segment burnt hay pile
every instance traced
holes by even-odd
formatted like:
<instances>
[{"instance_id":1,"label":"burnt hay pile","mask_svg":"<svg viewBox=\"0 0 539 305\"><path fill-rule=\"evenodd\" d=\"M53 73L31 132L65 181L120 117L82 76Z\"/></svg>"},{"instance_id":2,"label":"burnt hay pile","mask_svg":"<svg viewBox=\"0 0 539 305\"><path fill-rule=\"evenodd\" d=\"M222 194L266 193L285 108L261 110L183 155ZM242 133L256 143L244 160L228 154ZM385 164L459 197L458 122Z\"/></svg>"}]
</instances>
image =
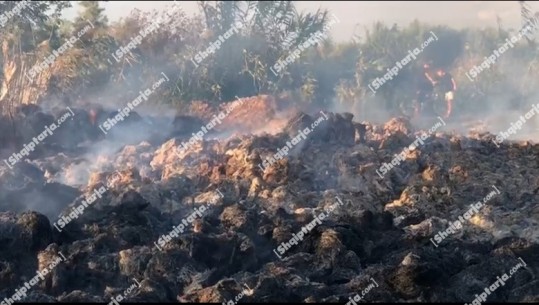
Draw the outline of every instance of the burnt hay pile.
<instances>
[{"instance_id":1,"label":"burnt hay pile","mask_svg":"<svg viewBox=\"0 0 539 305\"><path fill-rule=\"evenodd\" d=\"M439 132L429 136L420 148L406 153L406 158L382 178L376 172L384 161L388 163L418 136L425 133L401 118L395 118L383 125L354 123L352 114L327 113L327 119L314 129L305 140L292 147L288 155L263 171L259 164L271 156L301 129L309 126L320 116L300 114L288 120L276 134L246 135L239 133L220 141L212 138L181 151L175 148L197 130L169 133L176 137L162 137L123 146L115 152L89 160L82 142L89 141L97 145L100 137L81 109L80 126L72 126L81 133L73 138L53 138L34 152L29 161L21 161L11 169L2 164L0 170L0 301L10 296L61 254L66 257L28 292L24 301L105 302L122 293L137 280L140 284L125 300L135 302L221 302L233 299L248 287L240 302L346 302L369 285L373 278L379 285L363 297L370 302L438 301L469 302L522 259L528 264L488 297L488 301L539 301L539 193L539 146L528 143L505 143L499 149L491 142L493 135L476 133L465 136ZM430 240L491 191L494 185L501 191L455 233L448 236L436 247ZM337 203L337 198L344 202L279 259L274 251L283 242L287 242L326 208ZM97 189L106 185L107 191L86 208L82 214L57 230L60 209L64 217ZM159 248L158 240L190 217L184 231ZM82 185L66 183L83 170L89 171ZM192 122L207 121L186 116L173 123ZM209 206L200 216L192 217L193 210Z\"/></svg>"}]
</instances>

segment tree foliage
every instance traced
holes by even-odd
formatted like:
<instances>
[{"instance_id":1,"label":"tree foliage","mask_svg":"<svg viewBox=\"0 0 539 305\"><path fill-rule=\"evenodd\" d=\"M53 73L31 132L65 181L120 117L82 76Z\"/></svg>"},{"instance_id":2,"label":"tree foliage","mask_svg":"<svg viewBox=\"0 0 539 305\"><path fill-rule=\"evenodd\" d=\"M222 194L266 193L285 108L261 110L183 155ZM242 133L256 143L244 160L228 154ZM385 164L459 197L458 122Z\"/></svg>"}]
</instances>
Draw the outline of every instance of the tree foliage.
<instances>
[{"instance_id":1,"label":"tree foliage","mask_svg":"<svg viewBox=\"0 0 539 305\"><path fill-rule=\"evenodd\" d=\"M503 64L492 66L473 82L465 80L463 73L482 61L517 31L504 28L500 19L498 28L456 30L441 26L432 26L415 21L406 26L389 25L378 22L366 29L364 35L349 42L336 43L330 38L301 52L276 75L270 69L279 61L290 59L296 48L316 33L328 28L330 16L329 11L321 10L310 13L298 11L294 1L198 1L200 13L189 17L181 10L174 10L172 3L167 10L144 13L134 10L119 22L109 23L99 1L80 1L79 15L71 22L61 17L64 9L70 7L70 1L32 1L0 29L3 44L1 57L3 82L0 97L4 112L21 103L31 103L64 95L72 98L122 100L151 85L163 71L172 81L152 97L153 102L183 105L193 100L205 100L217 103L245 96L291 92L297 102L331 105L335 103L358 110L380 102L389 110L398 112L400 104L413 98L417 78L421 73L422 64L427 62L450 71L459 82L458 102L486 103L490 93L514 87L514 79L505 72ZM519 42L500 62L519 60L524 80L518 90L531 94L530 87L537 75L537 51L533 40ZM396 77L386 84L372 98L368 86L376 77L381 77L410 51L422 45L434 33L438 39L424 48L418 58L401 69ZM32 66L39 63L88 25L92 28L82 35L73 46L55 60L51 67L31 81L25 75ZM519 2L522 20L536 17L526 3ZM18 2L0 1L0 12L12 11ZM157 22L158 26L134 44L133 39ZM113 55L118 49L134 46L117 61ZM197 63L197 56L204 59Z\"/></svg>"}]
</instances>

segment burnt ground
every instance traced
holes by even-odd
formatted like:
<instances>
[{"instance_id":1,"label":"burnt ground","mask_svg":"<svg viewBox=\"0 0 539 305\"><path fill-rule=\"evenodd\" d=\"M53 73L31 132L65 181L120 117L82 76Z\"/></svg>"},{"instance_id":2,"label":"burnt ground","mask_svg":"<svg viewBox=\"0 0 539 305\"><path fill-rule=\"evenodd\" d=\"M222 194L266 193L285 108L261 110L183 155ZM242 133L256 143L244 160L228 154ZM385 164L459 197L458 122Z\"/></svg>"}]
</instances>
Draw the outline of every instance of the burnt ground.
<instances>
[{"instance_id":1,"label":"burnt ground","mask_svg":"<svg viewBox=\"0 0 539 305\"><path fill-rule=\"evenodd\" d=\"M28 291L24 301L57 302L108 302L138 281L140 285L125 300L135 302L224 302L244 293L239 302L348 302L348 298L362 292L374 278L378 285L363 297L368 302L471 302L476 296L519 263L519 258L527 264L487 298L489 302L539 302L539 268L538 145L527 142L505 142L498 148L492 141L494 134L473 132L465 136L441 128L432 134L414 127L404 118L395 118L383 125L354 122L351 114L326 113L328 118L291 149L287 157L262 170L258 164L275 153L302 129L311 125L321 114L297 114L285 122L261 121L264 126L274 125L277 132L253 135L237 132L216 140L217 130L205 136L205 141L180 152L175 148L197 131L207 118L180 116L171 125L139 116L124 124L143 124L148 132L144 141L132 137L129 144L107 139L87 118L87 110L80 108L79 116L12 168L0 164L0 301L11 295L61 254L67 258ZM44 121L55 120L54 115L35 110L18 118L19 134L3 134L4 159L41 131ZM492 191L494 186L500 191L477 213L436 246L430 239ZM338 200L344 202L279 258L273 251ZM107 191L60 231L55 228L61 211L64 216L101 186ZM161 236L168 233L201 206L210 207L160 250L155 246ZM404 160L381 178L375 171L423 134L425 144L405 154ZM242 108L249 124L260 123L255 114ZM241 115L235 115L234 122L243 121Z\"/></svg>"}]
</instances>

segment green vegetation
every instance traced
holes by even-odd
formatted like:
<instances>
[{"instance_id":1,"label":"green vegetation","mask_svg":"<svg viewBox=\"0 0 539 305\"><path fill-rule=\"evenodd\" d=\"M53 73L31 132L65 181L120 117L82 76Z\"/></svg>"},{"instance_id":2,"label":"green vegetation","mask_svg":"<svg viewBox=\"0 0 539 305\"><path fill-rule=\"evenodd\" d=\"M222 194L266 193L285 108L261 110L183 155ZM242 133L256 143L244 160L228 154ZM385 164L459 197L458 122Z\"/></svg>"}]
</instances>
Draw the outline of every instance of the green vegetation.
<instances>
[{"instance_id":1,"label":"green vegetation","mask_svg":"<svg viewBox=\"0 0 539 305\"><path fill-rule=\"evenodd\" d=\"M118 100L127 100L141 88L147 88L165 71L172 81L153 95L153 102L179 106L194 100L205 100L218 103L240 97L261 94L289 94L295 102L322 105L340 105L345 109L361 110L376 104L382 105L390 112L399 113L399 106L412 100L415 92L415 78L420 75L423 63L430 62L451 72L457 81L456 108L462 112L487 108L493 95L519 105L533 94L532 85L538 75L537 48L533 40L523 39L473 82L466 78L465 72L482 61L520 29L495 28L455 30L447 27L425 25L416 21L405 27L389 26L379 22L369 28L364 37L357 37L348 43L336 43L331 38L301 53L301 57L276 76L269 70L278 60L286 58L295 47L329 23L329 12L302 13L297 11L293 1L200 1L200 15L188 16L181 11L169 18L162 12L142 13L136 10L119 22L109 23L97 1L81 1L82 10L74 22L63 20L59 15L71 4L61 1L33 1L0 30L2 39L0 104L4 113L9 112L17 105L38 102L50 98ZM410 50L420 46L433 31L440 40L429 45L417 59L404 67L396 78L382 86L374 98L367 87L376 77L380 77ZM95 27L87 32L48 69L32 80L24 76L32 66L41 62L68 39L90 23ZM124 46L143 29L159 18L165 20L158 29L142 39L142 43L117 62L111 56L119 47ZM203 51L237 22L243 24L240 30L222 43L220 49L195 66L192 60L198 52ZM532 18L533 14L526 4L520 2L522 18ZM17 2L0 1L0 11L11 11Z\"/></svg>"}]
</instances>

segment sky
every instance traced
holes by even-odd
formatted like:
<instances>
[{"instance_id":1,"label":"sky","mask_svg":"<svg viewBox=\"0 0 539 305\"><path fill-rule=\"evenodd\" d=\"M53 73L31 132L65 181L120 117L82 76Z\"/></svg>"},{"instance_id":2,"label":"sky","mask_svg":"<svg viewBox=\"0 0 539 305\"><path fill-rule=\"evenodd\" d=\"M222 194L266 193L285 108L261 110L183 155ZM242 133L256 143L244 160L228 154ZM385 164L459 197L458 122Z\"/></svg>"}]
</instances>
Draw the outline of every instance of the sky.
<instances>
[{"instance_id":1,"label":"sky","mask_svg":"<svg viewBox=\"0 0 539 305\"><path fill-rule=\"evenodd\" d=\"M497 15L505 28L517 27L520 22L520 9L517 1L386 1L382 2L374 1L298 1L296 5L300 11L313 12L320 8L329 10L340 22L331 27L332 35L336 41L347 41L357 34L361 35L365 28L377 21L382 21L388 24L407 25L415 19L425 23L436 25L445 25L457 29L468 27L497 27ZM171 1L130 1L126 2L114 1L101 3L110 21L115 21L128 15L130 11L136 8L142 11L161 10ZM198 13L198 7L196 1L176 1L181 3L182 7L188 15ZM539 11L539 2L527 1L533 12ZM66 17L74 17L78 9L77 4L66 13Z\"/></svg>"}]
</instances>

